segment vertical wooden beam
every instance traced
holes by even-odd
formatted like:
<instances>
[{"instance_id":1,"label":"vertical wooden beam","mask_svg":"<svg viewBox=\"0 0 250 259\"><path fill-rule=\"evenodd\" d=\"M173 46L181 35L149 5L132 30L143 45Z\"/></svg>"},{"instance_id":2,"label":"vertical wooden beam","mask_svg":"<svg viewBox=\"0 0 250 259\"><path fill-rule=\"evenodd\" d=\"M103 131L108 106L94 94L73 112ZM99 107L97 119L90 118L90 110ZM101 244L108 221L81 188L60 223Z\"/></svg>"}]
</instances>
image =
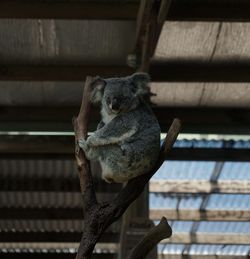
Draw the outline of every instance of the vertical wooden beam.
<instances>
[{"instance_id":1,"label":"vertical wooden beam","mask_svg":"<svg viewBox=\"0 0 250 259\"><path fill-rule=\"evenodd\" d=\"M157 45L158 42L160 37L161 32L167 16L171 3L172 0L161 0L161 2L157 18L156 26L154 35L153 40L153 42L151 48L151 57L154 55Z\"/></svg>"},{"instance_id":2,"label":"vertical wooden beam","mask_svg":"<svg viewBox=\"0 0 250 259\"><path fill-rule=\"evenodd\" d=\"M140 67L140 66L142 62L142 57L143 47L145 43L145 35L147 34L146 30L150 20L151 14L153 8L154 0L141 0L140 3L139 10L137 15L136 28L136 33L134 45L133 49L128 57L128 58L127 62L130 67L136 68Z\"/></svg>"},{"instance_id":3,"label":"vertical wooden beam","mask_svg":"<svg viewBox=\"0 0 250 259\"><path fill-rule=\"evenodd\" d=\"M137 67L139 71L143 71L145 72L149 70L150 60L154 54L165 20L171 4L171 0L161 0L160 4L159 1L148 0L142 0L141 3L138 14L137 23L136 34L134 48L132 52L133 54L129 55L128 60L128 64L133 67Z\"/></svg>"},{"instance_id":4,"label":"vertical wooden beam","mask_svg":"<svg viewBox=\"0 0 250 259\"><path fill-rule=\"evenodd\" d=\"M158 1L152 0L141 0L141 2L137 18L136 38L133 53L134 54L129 56L130 61L129 65L137 68L137 71L145 72L149 72L150 60L154 54L158 41L160 34L168 12L170 6L171 0L162 0L159 6ZM149 221L149 187L147 183L143 192L140 196L128 209L123 217L121 233L120 240L120 244L119 259L127 258L129 246L127 240L127 230L129 229L130 225L134 218L141 218L145 219ZM157 252L155 249L150 255L150 259L157 258Z\"/></svg>"}]
</instances>

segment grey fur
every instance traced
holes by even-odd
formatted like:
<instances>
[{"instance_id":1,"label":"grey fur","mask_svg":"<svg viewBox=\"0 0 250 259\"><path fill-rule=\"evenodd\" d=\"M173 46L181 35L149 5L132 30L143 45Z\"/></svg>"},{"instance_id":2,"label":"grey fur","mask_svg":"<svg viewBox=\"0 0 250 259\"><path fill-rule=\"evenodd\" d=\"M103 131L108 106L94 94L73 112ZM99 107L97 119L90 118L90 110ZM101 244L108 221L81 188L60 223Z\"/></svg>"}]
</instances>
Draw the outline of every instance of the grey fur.
<instances>
[{"instance_id":1,"label":"grey fur","mask_svg":"<svg viewBox=\"0 0 250 259\"><path fill-rule=\"evenodd\" d=\"M108 182L126 182L133 178L149 171L154 165L158 157L160 149L160 128L158 122L146 100L150 93L147 85L149 81L149 76L145 73L136 73L131 76L120 78L113 78L107 79L97 78L93 84L93 89L91 99L93 103L101 103L101 110L102 120L99 124L97 130L90 136L86 140L82 139L79 142L80 147L84 150L88 159L93 160L99 160L102 168L102 178Z\"/></svg>"}]
</instances>

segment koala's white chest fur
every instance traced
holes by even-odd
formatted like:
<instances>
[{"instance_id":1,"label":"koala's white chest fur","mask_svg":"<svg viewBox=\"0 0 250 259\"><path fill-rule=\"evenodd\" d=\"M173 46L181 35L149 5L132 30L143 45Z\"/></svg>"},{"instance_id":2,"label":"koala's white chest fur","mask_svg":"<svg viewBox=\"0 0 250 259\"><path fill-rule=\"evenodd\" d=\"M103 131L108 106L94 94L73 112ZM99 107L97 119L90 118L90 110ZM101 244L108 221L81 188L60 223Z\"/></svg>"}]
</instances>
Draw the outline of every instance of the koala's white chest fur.
<instances>
[{"instance_id":1,"label":"koala's white chest fur","mask_svg":"<svg viewBox=\"0 0 250 259\"><path fill-rule=\"evenodd\" d=\"M109 122L117 116L116 114L108 114L108 113L105 108L102 107L101 112L102 120L104 123L105 124L109 123Z\"/></svg>"}]
</instances>

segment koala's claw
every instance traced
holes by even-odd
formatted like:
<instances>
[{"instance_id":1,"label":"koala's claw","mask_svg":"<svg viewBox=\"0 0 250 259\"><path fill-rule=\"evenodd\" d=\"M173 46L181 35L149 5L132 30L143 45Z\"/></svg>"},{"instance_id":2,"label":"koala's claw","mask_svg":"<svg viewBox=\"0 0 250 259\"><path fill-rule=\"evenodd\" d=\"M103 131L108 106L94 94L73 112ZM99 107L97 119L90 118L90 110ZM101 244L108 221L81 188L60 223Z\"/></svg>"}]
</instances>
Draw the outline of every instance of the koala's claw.
<instances>
[{"instance_id":1,"label":"koala's claw","mask_svg":"<svg viewBox=\"0 0 250 259\"><path fill-rule=\"evenodd\" d=\"M78 139L78 144L80 147L81 148L85 151L89 148L88 147L87 143L85 139L80 139L79 141Z\"/></svg>"}]
</instances>

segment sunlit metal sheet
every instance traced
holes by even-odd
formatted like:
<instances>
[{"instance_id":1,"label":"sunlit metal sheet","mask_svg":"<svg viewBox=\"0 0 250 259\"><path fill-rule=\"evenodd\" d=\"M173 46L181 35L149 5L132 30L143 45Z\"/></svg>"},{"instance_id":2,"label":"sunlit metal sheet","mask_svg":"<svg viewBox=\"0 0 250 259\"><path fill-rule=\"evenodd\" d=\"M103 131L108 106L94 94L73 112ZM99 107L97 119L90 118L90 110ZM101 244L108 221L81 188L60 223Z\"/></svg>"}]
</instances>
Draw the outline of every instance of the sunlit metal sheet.
<instances>
[{"instance_id":1,"label":"sunlit metal sheet","mask_svg":"<svg viewBox=\"0 0 250 259\"><path fill-rule=\"evenodd\" d=\"M175 179L182 180L186 179L191 180L199 180L201 179L208 180L210 179L214 169L216 163L214 162L192 161L167 161L163 163L163 164L156 174L152 177L152 180L157 179L164 179L171 180Z\"/></svg>"}]
</instances>

